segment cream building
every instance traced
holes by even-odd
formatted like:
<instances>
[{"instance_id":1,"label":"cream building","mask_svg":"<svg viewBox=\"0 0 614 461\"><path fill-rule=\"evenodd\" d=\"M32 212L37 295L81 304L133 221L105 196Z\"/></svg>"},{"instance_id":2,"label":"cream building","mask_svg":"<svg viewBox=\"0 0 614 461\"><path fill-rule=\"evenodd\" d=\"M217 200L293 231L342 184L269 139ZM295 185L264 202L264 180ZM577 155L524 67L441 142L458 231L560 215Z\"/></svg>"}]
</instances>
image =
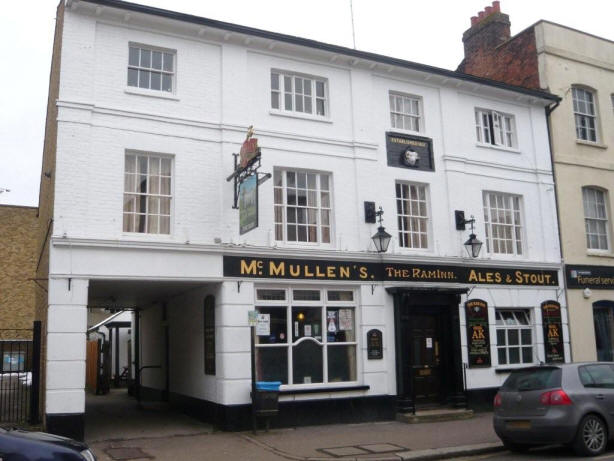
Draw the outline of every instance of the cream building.
<instances>
[{"instance_id":1,"label":"cream building","mask_svg":"<svg viewBox=\"0 0 614 461\"><path fill-rule=\"evenodd\" d=\"M472 27L464 33L465 59L458 69L467 73L533 88L545 89L563 98L559 105L548 109L557 194L561 243L564 260L572 357L573 361L614 360L614 258L612 230L614 173L614 42L557 24L542 20L511 38L509 31L509 18L500 12L498 2L472 19Z\"/></svg>"}]
</instances>

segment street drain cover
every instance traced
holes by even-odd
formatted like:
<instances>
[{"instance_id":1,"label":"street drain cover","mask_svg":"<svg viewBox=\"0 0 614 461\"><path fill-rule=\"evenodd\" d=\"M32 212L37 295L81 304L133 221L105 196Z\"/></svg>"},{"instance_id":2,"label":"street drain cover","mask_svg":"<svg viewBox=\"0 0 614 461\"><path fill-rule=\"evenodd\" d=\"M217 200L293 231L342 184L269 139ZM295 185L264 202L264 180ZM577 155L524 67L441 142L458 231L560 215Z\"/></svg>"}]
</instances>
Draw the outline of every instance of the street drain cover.
<instances>
[{"instance_id":1,"label":"street drain cover","mask_svg":"<svg viewBox=\"0 0 614 461\"><path fill-rule=\"evenodd\" d=\"M148 458L153 459L153 457L145 452L141 449L136 447L119 447L115 448L107 448L105 451L111 459L119 461L124 460L141 459Z\"/></svg>"}]
</instances>

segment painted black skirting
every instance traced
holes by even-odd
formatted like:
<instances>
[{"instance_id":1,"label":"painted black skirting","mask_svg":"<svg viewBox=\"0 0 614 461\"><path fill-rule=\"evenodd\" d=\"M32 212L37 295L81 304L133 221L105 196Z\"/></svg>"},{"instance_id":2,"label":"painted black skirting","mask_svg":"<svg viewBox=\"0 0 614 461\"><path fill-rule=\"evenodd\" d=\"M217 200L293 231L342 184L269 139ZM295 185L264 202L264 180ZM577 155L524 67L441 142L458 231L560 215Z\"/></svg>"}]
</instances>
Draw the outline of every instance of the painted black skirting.
<instances>
[{"instance_id":1,"label":"painted black skirting","mask_svg":"<svg viewBox=\"0 0 614 461\"><path fill-rule=\"evenodd\" d=\"M367 422L393 420L396 414L396 396L369 396L345 398L279 402L279 415L271 419L271 427L293 427L311 425ZM178 394L170 393L170 400L173 405L185 413L197 419L213 424L223 430L230 431L247 430L251 428L251 404L235 405L223 405Z\"/></svg>"},{"instance_id":2,"label":"painted black skirting","mask_svg":"<svg viewBox=\"0 0 614 461\"><path fill-rule=\"evenodd\" d=\"M468 407L473 410L477 412L484 411L493 411L493 403L494 397L497 392L499 388L495 387L493 388L484 388L468 390L466 392Z\"/></svg>"},{"instance_id":3,"label":"painted black skirting","mask_svg":"<svg viewBox=\"0 0 614 461\"><path fill-rule=\"evenodd\" d=\"M315 388L313 389L299 389L281 390L279 395L292 395L305 394L328 393L342 392L355 391L363 391L371 389L369 385L359 385L361 386L341 387Z\"/></svg>"},{"instance_id":4,"label":"painted black skirting","mask_svg":"<svg viewBox=\"0 0 614 461\"><path fill-rule=\"evenodd\" d=\"M75 414L45 414L45 430L50 433L67 437L80 441L84 441L84 430L85 422L83 413L79 413Z\"/></svg>"}]
</instances>

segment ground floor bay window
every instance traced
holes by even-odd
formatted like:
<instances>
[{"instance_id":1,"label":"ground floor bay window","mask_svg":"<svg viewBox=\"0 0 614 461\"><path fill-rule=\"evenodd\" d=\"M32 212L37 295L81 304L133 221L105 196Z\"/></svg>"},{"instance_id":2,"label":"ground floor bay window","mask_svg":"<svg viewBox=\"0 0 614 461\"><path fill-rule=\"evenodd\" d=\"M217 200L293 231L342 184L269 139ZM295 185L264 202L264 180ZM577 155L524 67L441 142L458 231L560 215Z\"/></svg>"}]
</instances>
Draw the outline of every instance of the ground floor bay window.
<instances>
[{"instance_id":1,"label":"ground floor bay window","mask_svg":"<svg viewBox=\"0 0 614 461\"><path fill-rule=\"evenodd\" d=\"M286 385L302 385L353 382L357 381L357 354L356 311L355 297L353 290L296 288L288 288L270 289L256 289L256 310L261 314L268 314L270 321L269 335L256 335L256 379L260 381L279 381Z\"/></svg>"}]
</instances>

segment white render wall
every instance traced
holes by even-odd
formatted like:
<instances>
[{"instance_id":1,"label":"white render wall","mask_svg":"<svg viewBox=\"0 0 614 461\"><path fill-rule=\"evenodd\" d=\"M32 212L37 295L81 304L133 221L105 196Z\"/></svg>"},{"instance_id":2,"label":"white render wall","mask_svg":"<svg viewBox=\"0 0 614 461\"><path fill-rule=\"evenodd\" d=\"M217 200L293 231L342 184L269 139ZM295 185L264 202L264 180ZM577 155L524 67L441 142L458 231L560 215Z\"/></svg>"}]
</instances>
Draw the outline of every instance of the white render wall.
<instances>
[{"instance_id":1,"label":"white render wall","mask_svg":"<svg viewBox=\"0 0 614 461\"><path fill-rule=\"evenodd\" d=\"M222 254L375 260L370 238L378 226L364 223L363 201L374 201L385 210L384 225L394 239L385 257L394 262L409 261L476 264L558 269L560 256L544 102L518 93L380 64L357 62L315 50L256 41L247 44L243 37L223 35L191 25L131 14L129 20L109 7L96 14L93 5L77 1L65 12L59 105L54 227L51 245L47 413L81 413L84 407L85 323L88 279L189 280L212 284L171 301L168 306L171 343L171 391L226 404L249 402L249 335L246 312L253 308L255 282L222 281ZM259 228L239 237L239 211L231 209L234 187L224 179L233 171L233 158L252 123L262 149L262 172L291 167L332 173L333 240L330 245L287 244L273 241L273 189L271 180L260 186ZM122 233L124 162L126 151L162 153L173 156L171 235L143 235ZM380 282L371 293L371 285L350 284L359 291L359 381L370 386L369 395L396 394L392 298ZM487 254L485 246L478 260L467 260L462 245L469 233L454 230L454 209L476 217L476 235L485 240L481 195L484 190L522 194L525 252L521 257L503 257ZM434 173L386 166L386 131L392 131L389 114L389 90L421 96L426 130L418 135L433 138ZM284 70L327 78L330 118L325 120L275 114L270 111L270 69ZM126 86L129 42L177 50L176 94L172 95L144 94ZM429 185L430 246L426 251L398 248L394 181L411 181ZM474 107L510 113L515 116L518 150L505 150L476 145ZM556 289L477 287L470 296L485 299L491 307L533 307L536 320L540 302L556 298ZM157 304L142 311L141 365L162 364L161 307ZM216 296L216 377L204 376L202 350L202 300L210 292ZM384 332L384 360L366 360L365 332L374 326ZM469 372L469 388L497 386L503 378L492 369ZM163 389L164 370L144 370L143 385ZM68 277L81 289L64 305ZM70 343L73 355L60 353L58 346ZM466 348L463 310L461 340ZM541 329L535 325L539 354ZM64 311L79 314L70 318Z\"/></svg>"}]
</instances>

